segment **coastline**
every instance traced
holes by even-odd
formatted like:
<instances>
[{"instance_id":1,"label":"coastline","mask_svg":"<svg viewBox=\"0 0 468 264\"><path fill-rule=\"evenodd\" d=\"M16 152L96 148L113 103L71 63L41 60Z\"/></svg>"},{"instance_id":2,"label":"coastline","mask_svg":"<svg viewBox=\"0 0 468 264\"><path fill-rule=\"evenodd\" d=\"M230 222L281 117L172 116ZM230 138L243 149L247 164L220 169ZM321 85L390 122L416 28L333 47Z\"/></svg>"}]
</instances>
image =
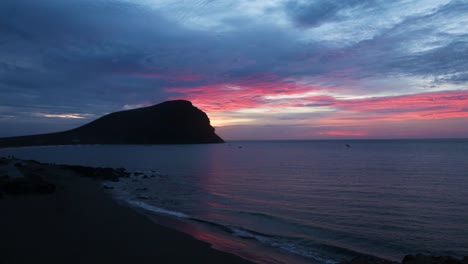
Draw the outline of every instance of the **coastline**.
<instances>
[{"instance_id":1,"label":"coastline","mask_svg":"<svg viewBox=\"0 0 468 264\"><path fill-rule=\"evenodd\" d=\"M0 204L2 234L0 240L0 263L191 263L252 263L237 256L213 249L208 243L196 240L188 235L156 224L137 212L116 202L104 191L100 181L90 178L80 177L78 173L59 166L23 161L19 170L26 174L31 172L39 173L42 178L55 186L55 192L44 194L33 193L21 194L3 194ZM16 160L9 160L16 163L22 161Z\"/></svg>"},{"instance_id":2,"label":"coastline","mask_svg":"<svg viewBox=\"0 0 468 264\"><path fill-rule=\"evenodd\" d=\"M0 226L3 227L0 239L0 264L29 263L35 262L44 263L180 263L253 263L245 258L264 263L254 256L234 255L232 250L220 248L202 241L204 239L183 230L174 230L172 225L175 219L167 218L171 225L153 221L142 212L113 198L108 189L113 188L103 182L117 181L122 177L130 176L124 169L98 168L81 166L46 164L33 161L0 158ZM401 263L406 264L468 264L468 256L461 260L450 257L442 257L418 255L404 257ZM362 254L351 260L344 261L339 264L396 264L400 263ZM276 260L273 254L268 263L290 263ZM203 236L204 231L199 232Z\"/></svg>"}]
</instances>

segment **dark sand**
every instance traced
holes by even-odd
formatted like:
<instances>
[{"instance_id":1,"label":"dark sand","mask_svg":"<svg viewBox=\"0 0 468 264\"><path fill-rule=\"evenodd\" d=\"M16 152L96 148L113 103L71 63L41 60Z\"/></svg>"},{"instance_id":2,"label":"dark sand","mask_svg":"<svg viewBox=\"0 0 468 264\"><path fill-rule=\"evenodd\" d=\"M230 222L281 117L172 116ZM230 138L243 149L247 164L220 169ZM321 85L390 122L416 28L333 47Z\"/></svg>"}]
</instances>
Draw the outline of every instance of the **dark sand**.
<instances>
[{"instance_id":1,"label":"dark sand","mask_svg":"<svg viewBox=\"0 0 468 264\"><path fill-rule=\"evenodd\" d=\"M76 173L50 165L30 164L20 170L27 173L27 170L39 171L44 179L57 185L54 194L35 194L5 195L0 200L0 264L28 263L251 263L236 256L213 249L206 243L196 240L185 234L160 226L133 210L115 203L103 189L98 180L80 177Z\"/></svg>"}]
</instances>

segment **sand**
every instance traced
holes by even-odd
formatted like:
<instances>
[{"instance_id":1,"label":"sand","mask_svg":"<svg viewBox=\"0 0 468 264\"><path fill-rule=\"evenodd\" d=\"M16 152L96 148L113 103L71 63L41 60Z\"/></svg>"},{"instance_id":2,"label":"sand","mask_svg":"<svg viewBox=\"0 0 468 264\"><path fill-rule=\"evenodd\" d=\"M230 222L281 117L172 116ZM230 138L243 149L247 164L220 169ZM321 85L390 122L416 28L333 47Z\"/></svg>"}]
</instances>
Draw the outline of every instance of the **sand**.
<instances>
[{"instance_id":1,"label":"sand","mask_svg":"<svg viewBox=\"0 0 468 264\"><path fill-rule=\"evenodd\" d=\"M30 170L40 173L45 180L55 184L56 190L51 194L29 194L7 195L0 199L0 264L29 263L252 263L231 254L212 249L209 244L194 239L190 236L156 224L139 213L127 207L117 204L102 187L100 181L90 178L79 177L76 173L56 166L30 163L19 170L26 173Z\"/></svg>"}]
</instances>

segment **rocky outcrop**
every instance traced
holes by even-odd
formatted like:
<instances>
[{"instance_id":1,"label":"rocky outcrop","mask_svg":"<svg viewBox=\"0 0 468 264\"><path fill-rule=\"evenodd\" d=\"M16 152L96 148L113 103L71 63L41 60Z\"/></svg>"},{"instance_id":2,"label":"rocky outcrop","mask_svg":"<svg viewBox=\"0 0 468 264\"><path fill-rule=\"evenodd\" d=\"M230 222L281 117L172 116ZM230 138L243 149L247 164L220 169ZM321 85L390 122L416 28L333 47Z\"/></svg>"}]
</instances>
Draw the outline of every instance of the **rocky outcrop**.
<instances>
[{"instance_id":1,"label":"rocky outcrop","mask_svg":"<svg viewBox=\"0 0 468 264\"><path fill-rule=\"evenodd\" d=\"M114 168L87 167L85 166L69 165L61 165L60 167L63 169L70 170L74 172L83 177L87 177L105 181L114 181L114 182L119 180L119 178L125 177L129 177L130 174L123 168L114 169Z\"/></svg>"},{"instance_id":2,"label":"rocky outcrop","mask_svg":"<svg viewBox=\"0 0 468 264\"><path fill-rule=\"evenodd\" d=\"M457 259L449 256L430 256L418 254L419 255L409 255L405 256L402 262L402 264L468 264L468 257L466 257L462 260Z\"/></svg>"},{"instance_id":3,"label":"rocky outcrop","mask_svg":"<svg viewBox=\"0 0 468 264\"><path fill-rule=\"evenodd\" d=\"M9 175L4 175L0 177L0 197L3 193L12 195L21 194L46 194L55 192L55 185L45 180L40 175L36 174L29 173L22 177L9 177Z\"/></svg>"},{"instance_id":4,"label":"rocky outcrop","mask_svg":"<svg viewBox=\"0 0 468 264\"><path fill-rule=\"evenodd\" d=\"M461 260L448 256L431 256L418 254L416 255L409 255L405 256L401 263L404 264L468 264L468 257L465 257ZM351 260L342 262L339 264L398 264L398 262L389 261L387 260L371 256L359 256Z\"/></svg>"},{"instance_id":5,"label":"rocky outcrop","mask_svg":"<svg viewBox=\"0 0 468 264\"><path fill-rule=\"evenodd\" d=\"M81 127L63 132L47 134L28 136L4 138L0 138L0 147L44 145L98 144L189 144L212 143L223 143L224 141L215 133L215 129L210 125L210 121L207 115L199 109L193 106L191 102L182 100L170 101L148 107L111 113Z\"/></svg>"},{"instance_id":6,"label":"rocky outcrop","mask_svg":"<svg viewBox=\"0 0 468 264\"><path fill-rule=\"evenodd\" d=\"M42 194L55 193L55 185L51 183L47 182L43 180L33 180L29 178L24 178L22 179L14 179L12 180L0 179L0 193L11 194L31 194L33 193Z\"/></svg>"},{"instance_id":7,"label":"rocky outcrop","mask_svg":"<svg viewBox=\"0 0 468 264\"><path fill-rule=\"evenodd\" d=\"M342 262L339 264L399 264L396 262L390 261L372 256L368 256L366 255L364 256L360 256L356 257L351 260Z\"/></svg>"},{"instance_id":8,"label":"rocky outcrop","mask_svg":"<svg viewBox=\"0 0 468 264\"><path fill-rule=\"evenodd\" d=\"M34 171L28 170L27 172L23 171L24 163L23 161L8 159L0 158L0 197L3 197L3 194L13 195L18 194L31 194L35 193L40 194L52 193L55 192L55 185L44 180L42 176L40 171Z\"/></svg>"}]
</instances>

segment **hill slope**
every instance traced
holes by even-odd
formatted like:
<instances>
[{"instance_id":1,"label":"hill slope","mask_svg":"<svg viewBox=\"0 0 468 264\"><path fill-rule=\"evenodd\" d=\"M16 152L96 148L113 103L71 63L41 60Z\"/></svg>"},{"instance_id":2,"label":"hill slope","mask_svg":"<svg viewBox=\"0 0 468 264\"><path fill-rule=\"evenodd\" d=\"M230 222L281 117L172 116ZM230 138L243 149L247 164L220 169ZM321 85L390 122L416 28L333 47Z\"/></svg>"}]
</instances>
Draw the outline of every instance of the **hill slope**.
<instances>
[{"instance_id":1,"label":"hill slope","mask_svg":"<svg viewBox=\"0 0 468 264\"><path fill-rule=\"evenodd\" d=\"M219 136L215 134L214 129L210 124L209 119L205 113L192 105L191 102L182 100L164 102L160 104L142 108L111 113L80 127L67 131L55 133L16 137L0 138L0 147L44 145L94 144L188 144L211 143L221 143L225 142Z\"/></svg>"}]
</instances>

